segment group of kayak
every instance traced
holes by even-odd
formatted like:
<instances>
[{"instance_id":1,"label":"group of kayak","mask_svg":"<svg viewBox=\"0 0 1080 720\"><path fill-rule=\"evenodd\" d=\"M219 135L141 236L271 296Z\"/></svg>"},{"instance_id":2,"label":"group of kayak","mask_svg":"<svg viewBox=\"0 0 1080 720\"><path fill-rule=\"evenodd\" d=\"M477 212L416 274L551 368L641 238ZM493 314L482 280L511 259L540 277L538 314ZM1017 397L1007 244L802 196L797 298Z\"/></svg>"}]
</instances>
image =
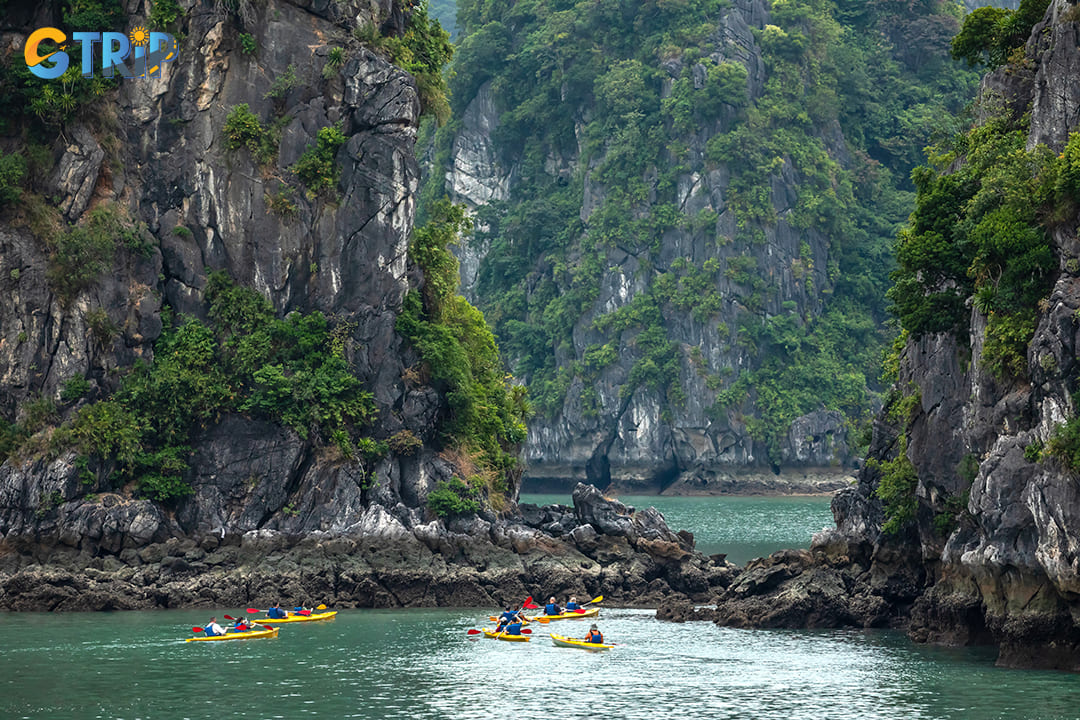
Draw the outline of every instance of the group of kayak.
<instances>
[{"instance_id":1,"label":"group of kayak","mask_svg":"<svg viewBox=\"0 0 1080 720\"><path fill-rule=\"evenodd\" d=\"M555 620L596 618L600 612L598 607L585 607L603 601L603 596L599 596L583 604L578 604L575 597L570 597L565 607L559 605L552 596L543 609L543 613L532 616L526 615L525 610L540 610L530 596L516 608L506 606L504 612L497 617L493 616L488 619L497 623L496 629L470 630L469 634L482 634L489 638L512 642L529 642L532 629L523 627L533 623L546 624ZM612 648L612 644L605 644L602 634L594 622L584 638L577 639L550 633L553 644L560 647L572 647L591 650L606 650Z\"/></svg>"},{"instance_id":2,"label":"group of kayak","mask_svg":"<svg viewBox=\"0 0 1080 720\"><path fill-rule=\"evenodd\" d=\"M247 608L249 614L267 613L264 617L250 619L233 617L229 615L222 616L228 621L232 621L233 625L225 629L218 624L216 617L212 617L205 627L193 627L191 631L204 634L197 637L188 638L185 642L198 641L214 641L252 639L277 636L279 631L278 625L286 623L305 622L326 620L335 617L338 611L330 611L322 604L313 609L298 606L291 611L283 610L278 602L266 610Z\"/></svg>"}]
</instances>

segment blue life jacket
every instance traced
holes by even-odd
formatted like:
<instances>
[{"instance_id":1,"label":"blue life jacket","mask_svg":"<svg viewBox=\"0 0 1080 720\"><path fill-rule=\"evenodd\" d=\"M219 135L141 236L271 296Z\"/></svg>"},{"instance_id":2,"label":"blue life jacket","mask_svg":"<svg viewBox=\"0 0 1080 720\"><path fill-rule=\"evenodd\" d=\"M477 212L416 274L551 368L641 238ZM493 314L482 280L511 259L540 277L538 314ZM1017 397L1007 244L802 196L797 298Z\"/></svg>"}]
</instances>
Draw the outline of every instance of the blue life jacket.
<instances>
[{"instance_id":1,"label":"blue life jacket","mask_svg":"<svg viewBox=\"0 0 1080 720\"><path fill-rule=\"evenodd\" d=\"M603 644L603 637L601 632L597 631L595 632L590 632L585 641L586 642L596 644Z\"/></svg>"},{"instance_id":2,"label":"blue life jacket","mask_svg":"<svg viewBox=\"0 0 1080 720\"><path fill-rule=\"evenodd\" d=\"M204 628L205 635L210 637L217 636L221 633L216 632L211 628L209 624Z\"/></svg>"},{"instance_id":3,"label":"blue life jacket","mask_svg":"<svg viewBox=\"0 0 1080 720\"><path fill-rule=\"evenodd\" d=\"M506 633L510 635L521 635L521 631L522 625L520 622L514 622L506 626Z\"/></svg>"},{"instance_id":4,"label":"blue life jacket","mask_svg":"<svg viewBox=\"0 0 1080 720\"><path fill-rule=\"evenodd\" d=\"M500 616L500 623L509 622L513 621L517 614L513 611L504 611Z\"/></svg>"},{"instance_id":5,"label":"blue life jacket","mask_svg":"<svg viewBox=\"0 0 1080 720\"><path fill-rule=\"evenodd\" d=\"M287 612L279 608L271 607L267 612L268 617L274 619L282 619L287 617Z\"/></svg>"},{"instance_id":6,"label":"blue life jacket","mask_svg":"<svg viewBox=\"0 0 1080 720\"><path fill-rule=\"evenodd\" d=\"M568 602L565 608L565 610L570 611L579 609L580 606L575 602Z\"/></svg>"},{"instance_id":7,"label":"blue life jacket","mask_svg":"<svg viewBox=\"0 0 1080 720\"><path fill-rule=\"evenodd\" d=\"M545 607L545 613L548 615L557 615L561 613L557 605L553 603L548 603Z\"/></svg>"}]
</instances>

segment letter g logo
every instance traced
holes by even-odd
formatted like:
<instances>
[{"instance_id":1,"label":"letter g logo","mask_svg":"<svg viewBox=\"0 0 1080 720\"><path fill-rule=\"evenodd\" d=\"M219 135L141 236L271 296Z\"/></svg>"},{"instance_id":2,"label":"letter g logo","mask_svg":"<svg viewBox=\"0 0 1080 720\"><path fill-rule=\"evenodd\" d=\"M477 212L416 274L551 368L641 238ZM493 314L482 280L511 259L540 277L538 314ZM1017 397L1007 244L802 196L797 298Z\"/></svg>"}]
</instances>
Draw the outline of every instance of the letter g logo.
<instances>
[{"instance_id":1,"label":"letter g logo","mask_svg":"<svg viewBox=\"0 0 1080 720\"><path fill-rule=\"evenodd\" d=\"M44 41L51 41L62 47L67 38L66 34L57 28L45 27L36 30L29 36L24 47L24 57L28 68L36 76L43 79L55 79L65 72L69 64L69 56L64 52L57 50L42 56L38 52L39 45ZM51 58L56 64L50 68L44 67L41 63Z\"/></svg>"}]
</instances>

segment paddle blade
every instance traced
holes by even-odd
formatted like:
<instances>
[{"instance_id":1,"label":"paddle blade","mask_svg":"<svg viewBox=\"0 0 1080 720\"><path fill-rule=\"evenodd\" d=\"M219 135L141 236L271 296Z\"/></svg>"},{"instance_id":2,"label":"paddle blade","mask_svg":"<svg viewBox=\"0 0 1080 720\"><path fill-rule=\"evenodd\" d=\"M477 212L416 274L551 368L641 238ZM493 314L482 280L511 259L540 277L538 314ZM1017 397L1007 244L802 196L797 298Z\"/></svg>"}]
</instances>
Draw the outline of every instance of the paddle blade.
<instances>
[{"instance_id":1,"label":"paddle blade","mask_svg":"<svg viewBox=\"0 0 1080 720\"><path fill-rule=\"evenodd\" d=\"M319 610L323 610L327 609L327 606L324 604L319 604L315 609Z\"/></svg>"},{"instance_id":2,"label":"paddle blade","mask_svg":"<svg viewBox=\"0 0 1080 720\"><path fill-rule=\"evenodd\" d=\"M534 620L541 623L546 624L550 622L550 619L540 616L542 617L538 617L534 618Z\"/></svg>"},{"instance_id":3,"label":"paddle blade","mask_svg":"<svg viewBox=\"0 0 1080 720\"><path fill-rule=\"evenodd\" d=\"M468 635L477 635L481 634L481 631L476 629L469 629L467 632Z\"/></svg>"},{"instance_id":4,"label":"paddle blade","mask_svg":"<svg viewBox=\"0 0 1080 720\"><path fill-rule=\"evenodd\" d=\"M253 614L256 613L263 612L265 611L253 608L247 608L245 612Z\"/></svg>"},{"instance_id":5,"label":"paddle blade","mask_svg":"<svg viewBox=\"0 0 1080 720\"><path fill-rule=\"evenodd\" d=\"M204 632L204 628L200 627L192 627L192 631L195 633L200 633Z\"/></svg>"},{"instance_id":6,"label":"paddle blade","mask_svg":"<svg viewBox=\"0 0 1080 720\"><path fill-rule=\"evenodd\" d=\"M226 614L222 616L228 620L235 620L238 619L231 616Z\"/></svg>"},{"instance_id":7,"label":"paddle blade","mask_svg":"<svg viewBox=\"0 0 1080 720\"><path fill-rule=\"evenodd\" d=\"M533 630L526 628L520 630L521 635L522 634L531 634Z\"/></svg>"},{"instance_id":8,"label":"paddle blade","mask_svg":"<svg viewBox=\"0 0 1080 720\"><path fill-rule=\"evenodd\" d=\"M604 597L601 595L584 604L590 604L597 603L603 601Z\"/></svg>"}]
</instances>

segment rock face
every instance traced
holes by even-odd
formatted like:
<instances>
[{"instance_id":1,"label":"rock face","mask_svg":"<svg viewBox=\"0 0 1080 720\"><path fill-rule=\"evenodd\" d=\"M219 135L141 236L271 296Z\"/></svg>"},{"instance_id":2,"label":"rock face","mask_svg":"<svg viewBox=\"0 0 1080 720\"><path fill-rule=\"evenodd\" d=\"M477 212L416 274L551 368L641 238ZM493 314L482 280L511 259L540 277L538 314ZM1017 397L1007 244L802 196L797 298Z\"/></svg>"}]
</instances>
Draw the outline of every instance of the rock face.
<instances>
[{"instance_id":1,"label":"rock face","mask_svg":"<svg viewBox=\"0 0 1080 720\"><path fill-rule=\"evenodd\" d=\"M986 318L973 306L967 348L950 332L910 340L903 352L898 388L918 400L904 424L887 414L876 420L868 465L860 472L858 485L839 494L832 503L837 528L815 535L809 554L781 554L753 563L728 587L707 617L723 624L773 626L904 626L915 640L951 644L995 644L1000 665L1079 670L1080 628L1076 621L1080 583L1080 494L1075 473L1052 457L1036 452L1065 420L1076 415L1077 342L1076 313L1080 305L1080 281L1076 270L1078 218L1074 216L1048 230L1060 267L1046 300L1039 305L1037 327L1026 352L1029 377L1004 383L983 365ZM1003 97L1017 116L1031 108L1029 148L1044 142L1056 156L1076 129L1080 102L1071 79L1080 62L1077 40L1080 26L1065 13L1072 5L1052 2L1043 21L1034 27L1020 67L1000 69L985 79L982 92ZM882 479L881 465L904 451L917 476L915 519L897 536L882 533L883 505L874 493ZM674 619L694 617L677 603L664 612Z\"/></svg>"},{"instance_id":2,"label":"rock face","mask_svg":"<svg viewBox=\"0 0 1080 720\"><path fill-rule=\"evenodd\" d=\"M91 381L87 399L101 398L116 388L118 373L140 358L149 360L161 329L163 304L178 314L203 315L202 293L208 272L219 269L268 298L279 313L320 311L353 330L346 343L354 372L372 391L379 412L371 435L384 438L406 429L425 442L433 438L446 402L429 387L406 384L400 376L414 360L393 328L405 294L418 280L410 277L406 254L420 172L413 152L420 109L414 78L350 40L356 24L397 17L394 5L270 1L245 17L214 3L187 3L176 31L186 38L177 60L165 66L162 78L130 81L107 99L116 124L100 130L75 122L43 189L69 221L78 220L95 207L114 206L140 224L149 251L117 250L110 269L71 298L58 297L48 276L49 249L18 215L0 225L0 266L7 292L0 306L0 410L11 421L38 397L55 402L64 415L73 408L59 396L66 381L83 375ZM195 441L187 478L196 492L166 514L147 501L107 502L114 489L105 482L78 479L72 456L23 463L13 457L0 470L0 534L10 546L57 534L84 551L115 550L169 537L270 529L293 533L349 528L372 501L419 506L428 489L453 470L428 447L414 455L387 458L374 471L374 488L361 467L334 460L289 430L237 416L222 418ZM336 199L306 194L290 169L325 127L337 125L347 138L334 160L340 171ZM246 148L229 149L223 126L232 109L245 103L267 128L275 123L282 133L275 159L260 164ZM328 54L333 47L348 48L340 72L323 77ZM295 207L290 213L275 212L271 198L285 191ZM241 31L254 37L257 55L240 52ZM4 47L20 47L24 34L6 32Z\"/></svg>"},{"instance_id":3,"label":"rock face","mask_svg":"<svg viewBox=\"0 0 1080 720\"><path fill-rule=\"evenodd\" d=\"M542 310L525 319L513 313L535 293L572 294L577 282L560 280L593 243L598 245L597 297L563 312L573 315L573 330L551 341L558 375L556 399L531 422L525 451L530 477L543 487L567 490L579 481L630 493L729 487L727 477L781 471L853 470L855 459L847 437L848 419L840 412L806 407L776 438L762 439L763 404L773 403L750 390L744 403L718 404L718 389L730 387L735 378L761 368L768 355L753 343L740 340L746 322L761 326L786 315L808 324L824 312L838 285L838 237L797 217L804 178L791 162L776 158L776 169L754 189L767 196L769 221L748 221L736 210L742 161L717 160L713 151L744 119L733 103L679 135L658 122L651 143L684 147L683 153L664 157L646 176L677 167L673 202L662 201L655 177L646 177L650 207L610 210L621 188L605 186L594 170L610 160L586 127L602 110L577 96L594 97L571 86L584 81L568 72L559 97L529 97L528 102L557 103L574 122L573 135L536 151L514 156L515 147L500 146L508 116L518 123L525 110L500 104L500 92L521 102L521 92L487 81L464 87L462 118L445 146L448 161L432 170L442 192L476 210L480 232L458 249L464 293L482 308L505 292L516 298L500 306L520 327L499 337L512 362L518 346L546 346L533 326L549 322ZM738 65L746 73L745 88L751 104L764 96L773 69L760 39L776 28L769 2L738 0L706 20L713 29L697 46L668 52L649 69L660 75L660 103L675 102L675 86L689 78L696 88L704 87L710 68ZM715 311L701 311L704 297L696 296L678 309L664 305L660 325L674 357L667 388L642 382L635 330L613 332L597 325L652 298L656 277L712 266L702 292L717 298ZM501 245L484 234L490 218L544 190L546 181L558 188L574 187L573 200L550 200L562 214L578 213L582 225L580 247L564 233L529 259L502 257L507 245L527 244L506 235ZM605 212L644 217L657 208L674 213L681 219L650 237L656 250L617 232L601 241L587 239L601 233ZM532 41L519 20L507 21L495 40L486 27L467 33L463 52L508 52ZM838 121L823 120L809 132L838 168L852 169L865 153L852 153ZM946 38L926 52L944 54L956 18L937 15L912 21L911 34ZM522 263L538 268L514 289L485 290L481 277L515 272ZM540 225L560 221L542 204L504 222ZM599 367L583 372L572 368L591 365L596 348L615 348ZM762 282L756 287L733 269L737 266L754 267ZM741 239L748 223L761 235L752 243Z\"/></svg>"}]
</instances>

